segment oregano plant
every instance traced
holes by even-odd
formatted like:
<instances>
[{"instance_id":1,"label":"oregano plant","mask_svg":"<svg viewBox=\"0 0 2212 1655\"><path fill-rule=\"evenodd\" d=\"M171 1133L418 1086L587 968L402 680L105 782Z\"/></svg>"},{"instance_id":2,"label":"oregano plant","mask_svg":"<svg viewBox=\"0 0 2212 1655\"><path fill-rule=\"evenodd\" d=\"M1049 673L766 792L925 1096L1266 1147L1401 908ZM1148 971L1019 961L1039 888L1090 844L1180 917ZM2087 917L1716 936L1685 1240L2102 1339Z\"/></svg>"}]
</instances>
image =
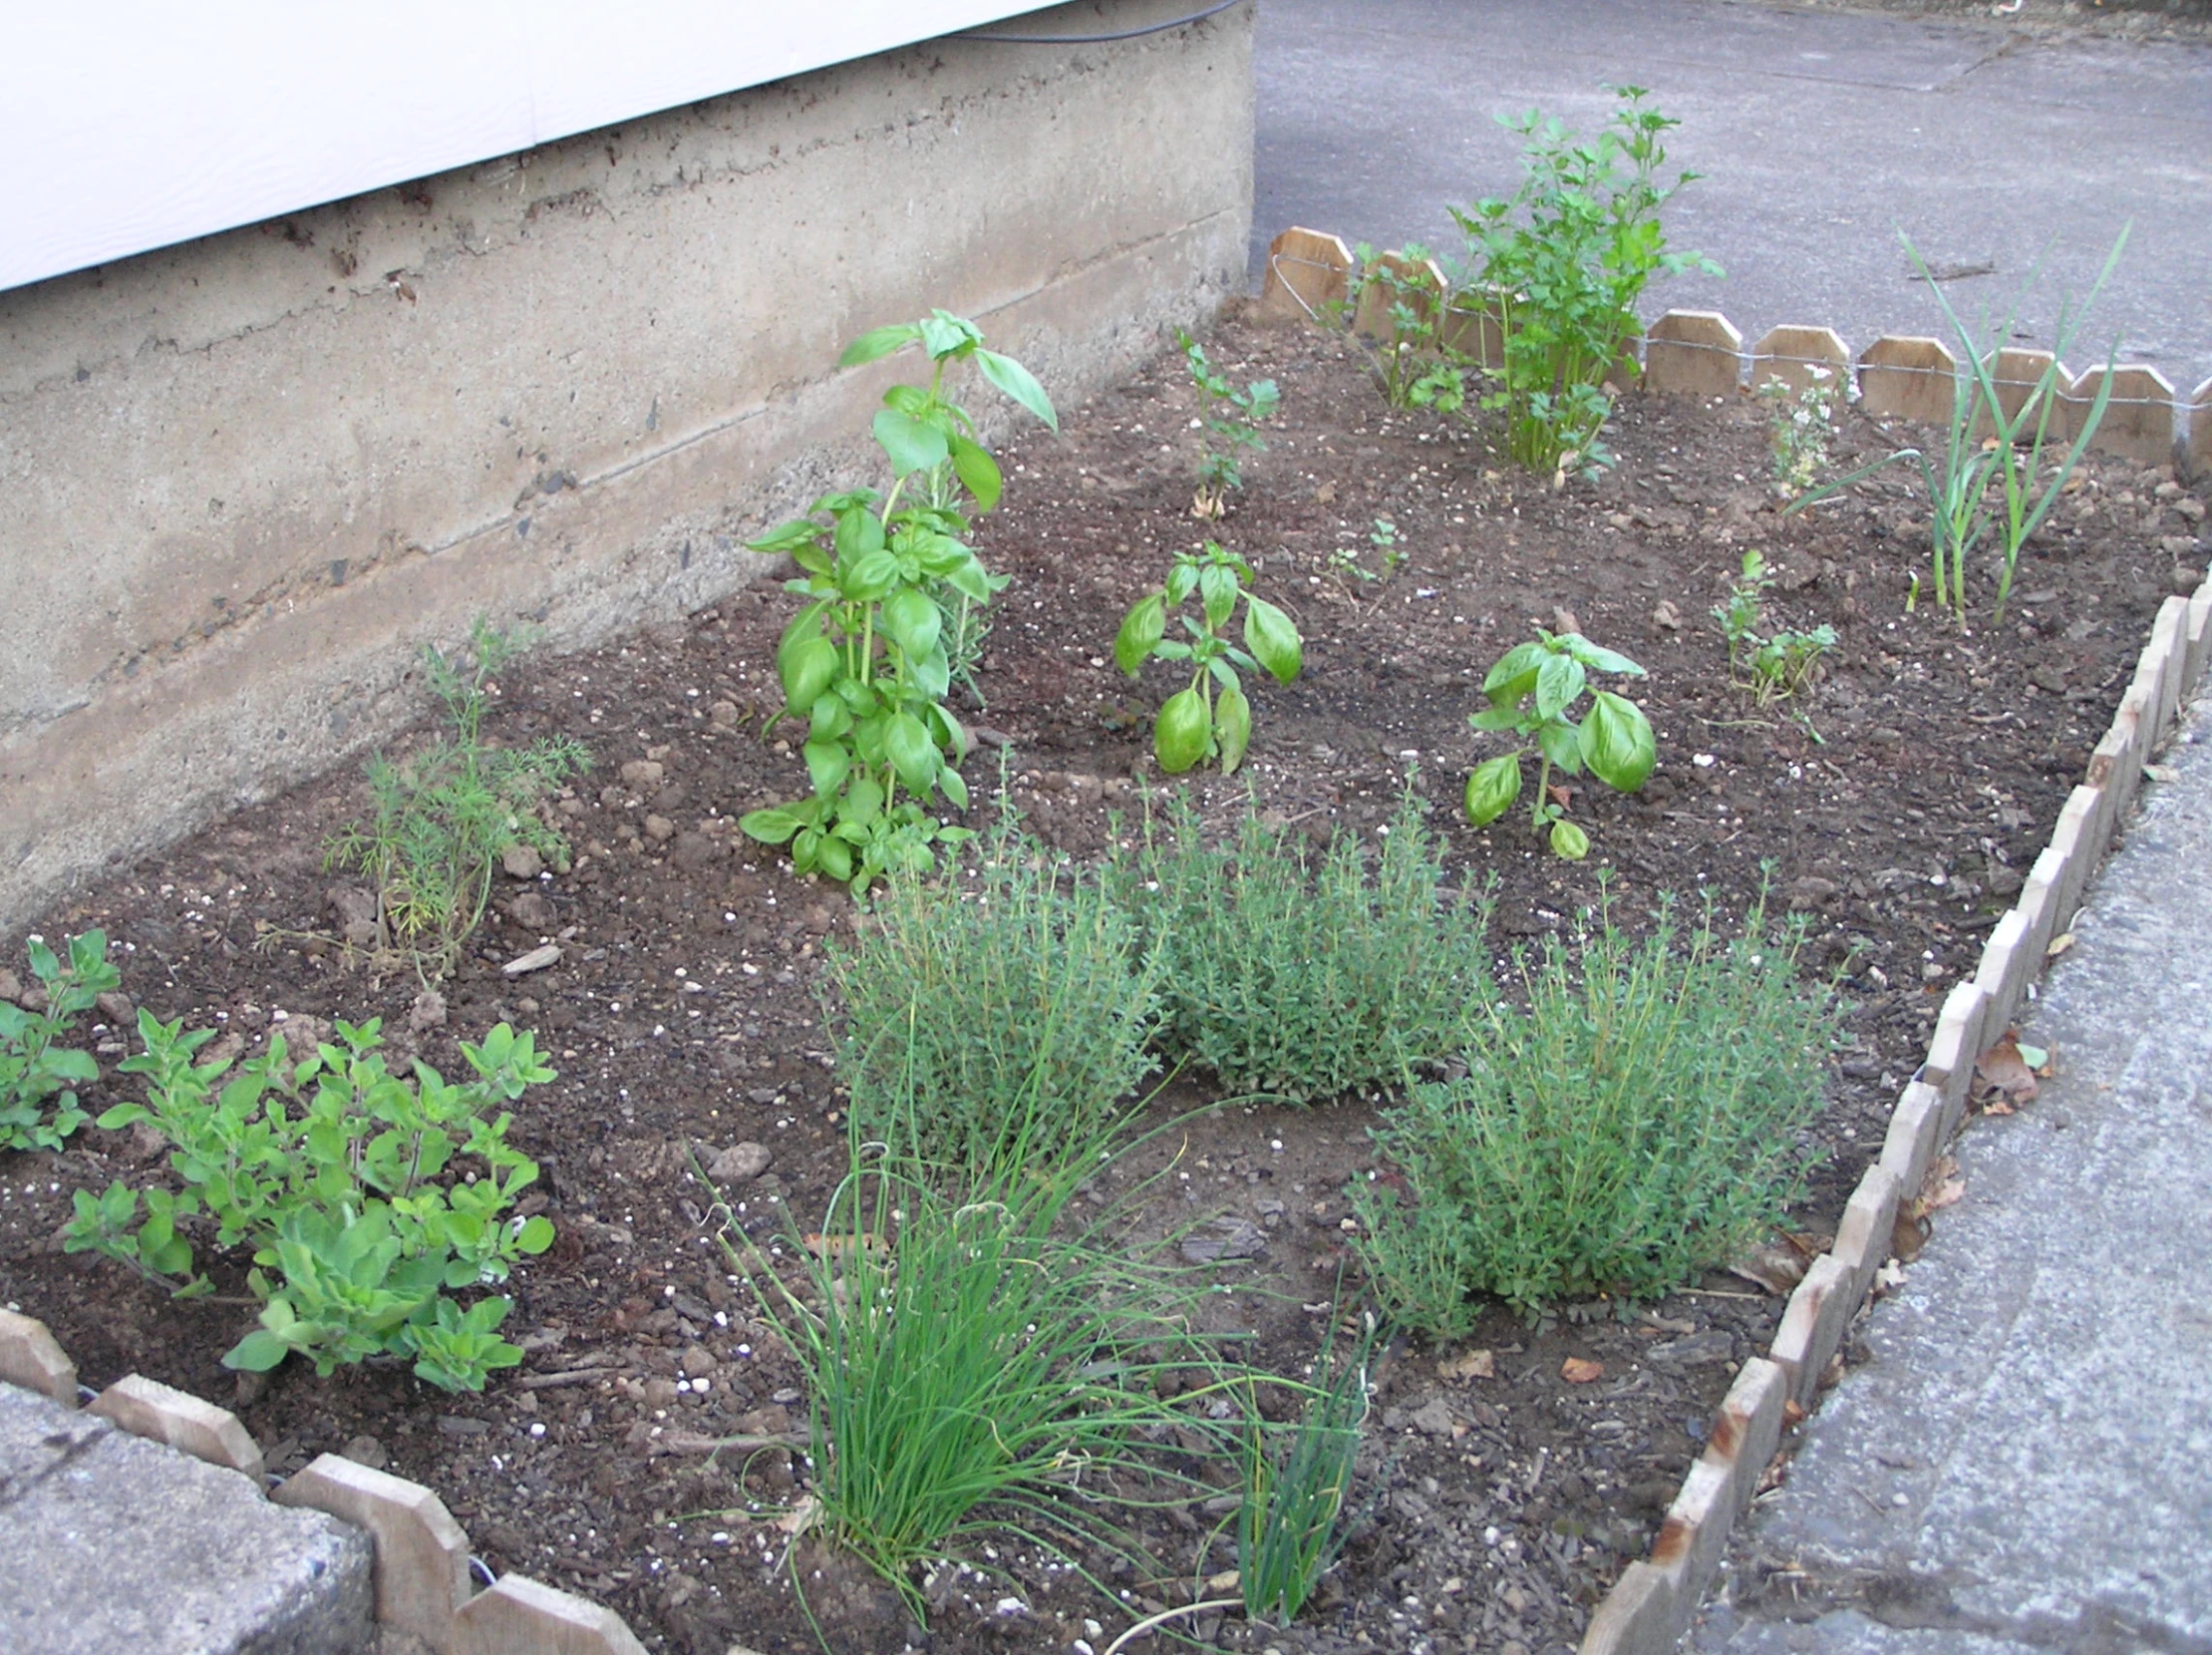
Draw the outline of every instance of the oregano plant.
<instances>
[{"instance_id":1,"label":"oregano plant","mask_svg":"<svg viewBox=\"0 0 2212 1655\"><path fill-rule=\"evenodd\" d=\"M1494 821L1517 801L1522 791L1522 761L1532 745L1540 760L1538 784L1531 810L1531 827L1548 832L1551 849L1562 857L1579 860L1590 849L1586 830L1569 820L1550 782L1553 769L1575 777L1587 771L1620 793L1640 791L1656 763L1656 742L1646 714L1625 696L1588 685L1591 672L1644 677L1642 666L1573 632L1561 635L1540 631L1537 639L1510 648L1487 673L1482 689L1490 705L1468 718L1475 731L1511 733L1522 741L1512 752L1478 764L1467 780L1464 798L1465 817L1478 828ZM1592 703L1579 725L1568 713L1587 690Z\"/></svg>"},{"instance_id":2,"label":"oregano plant","mask_svg":"<svg viewBox=\"0 0 2212 1655\"><path fill-rule=\"evenodd\" d=\"M1249 745L1252 713L1238 672L1264 670L1284 685L1294 680L1302 668L1302 637L1286 612L1247 590L1254 575L1245 559L1210 540L1199 550L1180 550L1161 588L1140 599L1125 615L1114 641L1114 660L1124 673L1134 678L1147 658L1189 664L1191 675L1186 687L1167 698L1155 720L1154 752L1164 772L1178 775L1208 758L1217 758L1224 774L1234 771ZM1201 599L1198 616L1176 613L1185 637L1167 638L1166 619L1194 593ZM1224 636L1240 601L1244 604L1243 649Z\"/></svg>"},{"instance_id":3,"label":"oregano plant","mask_svg":"<svg viewBox=\"0 0 2212 1655\"><path fill-rule=\"evenodd\" d=\"M943 591L977 607L988 604L998 584L964 540L971 516L997 506L1003 478L968 412L946 394L947 368L967 361L994 387L1057 432L1057 417L1043 387L1019 362L987 349L975 324L940 310L921 321L873 329L848 346L839 365L856 367L918 345L933 366L928 385L895 384L886 391L871 428L891 472L889 487L832 494L751 546L791 556L803 573L786 585L808 600L784 632L776 658L789 718L806 724L802 753L812 787L809 797L752 812L740 820L744 832L768 844L790 844L794 868L843 880L857 894L885 872L929 870L938 848L971 835L934 815L938 799L965 811L969 794L957 768L972 744L946 702L952 676Z\"/></svg>"}]
</instances>

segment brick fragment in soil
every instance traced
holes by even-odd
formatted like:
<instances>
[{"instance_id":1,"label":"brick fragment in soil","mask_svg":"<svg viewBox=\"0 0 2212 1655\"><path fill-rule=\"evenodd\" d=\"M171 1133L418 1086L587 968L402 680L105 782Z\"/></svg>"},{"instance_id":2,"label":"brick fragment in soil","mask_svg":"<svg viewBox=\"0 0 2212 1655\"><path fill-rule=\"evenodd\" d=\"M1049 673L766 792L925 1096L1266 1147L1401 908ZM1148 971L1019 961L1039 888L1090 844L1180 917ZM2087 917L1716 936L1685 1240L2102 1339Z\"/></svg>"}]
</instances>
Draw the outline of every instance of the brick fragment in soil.
<instances>
[{"instance_id":1,"label":"brick fragment in soil","mask_svg":"<svg viewBox=\"0 0 2212 1655\"><path fill-rule=\"evenodd\" d=\"M1783 520L1768 496L1761 412L1630 400L1612 435L1623 464L1594 488L1521 478L1446 421L1387 415L1351 352L1319 333L1226 323L1211 348L1224 373L1279 381L1284 409L1221 523L1190 520L1192 394L1173 356L1005 452L1006 504L977 530L985 560L1015 577L996 611L969 721L1002 737L1015 801L1053 843L1094 857L1151 773L1147 731L1167 681L1122 679L1107 649L1121 614L1179 547L1209 532L1247 555L1308 636L1306 677L1253 692L1255 738L1244 774L1188 783L1211 824L1227 824L1246 798L1315 838L1380 827L1416 766L1459 879L1498 878L1500 945L1570 931L1609 867L1616 914L1636 926L1660 891L1707 892L1737 921L1772 863L1772 905L1803 916L1808 973L1838 976L1849 1010L1814 1145L1828 1158L1792 1229L1829 1234L1936 1018L2037 852L2124 686L2200 497L2140 469L2097 459L2028 557L2004 627L1903 611L1923 510L1893 472L1831 506ZM93 1386L132 1370L238 1408L278 1474L353 1448L437 1489L491 1563L608 1601L655 1651L813 1648L769 1530L717 1511L793 1500L802 1469L781 1448L739 1458L667 1451L671 1441L804 1428L801 1385L712 1244L714 1195L692 1175L696 1157L748 1230L816 1226L846 1144L817 991L824 946L851 937L851 904L743 839L738 815L805 788L799 756L764 724L778 704L772 652L792 600L768 581L689 621L506 674L489 729L502 744L567 734L591 750L595 769L554 806L572 864L501 869L491 913L430 1017L411 974L372 979L331 948L256 940L375 920L321 871L321 841L366 805L358 774L334 774L83 889L32 930L109 929L132 1002L220 1031L236 1052L379 1015L396 1054L463 1071L458 1045L501 1018L534 1030L561 1079L517 1105L513 1141L538 1159L556 1245L516 1271L509 1329L528 1356L478 1398L449 1399L377 1364L320 1379L287 1369L249 1398L218 1363L250 1316L241 1306L169 1300L56 1244L72 1189L162 1175L131 1134L84 1131L62 1155L0 1157L0 1298L49 1323ZM1222 1648L1571 1647L1603 1590L1647 1544L1738 1363L1765 1345L1781 1300L1741 1277L1720 1274L1641 1311L1578 1305L1540 1328L1492 1312L1474 1334L1495 1377L1415 1344L1387 1364L1362 1465L1353 1541L1304 1625L1263 1637L1229 1616ZM1346 1186L1372 1169L1367 1102L1302 1111L1236 1110L1195 1127L1160 1224L1222 1248L1206 1267L1253 1291L1221 1301L1263 1365L1292 1374L1313 1358L1345 1242ZM1559 610L1651 671L1635 688L1659 732L1660 768L1642 796L1573 795L1596 847L1588 864L1558 862L1516 822L1466 829L1454 796L1478 750L1465 722L1489 661ZM1754 544L1780 572L1769 622L1841 635L1800 722L1730 689L1712 609ZM1021 1544L999 1544L998 1577L953 1577L931 1615L937 1655L1008 1648L1002 1598L1020 1597L1029 1644L1062 1648L1107 1606ZM1161 1517L1108 1583L1159 1604L1226 1564L1206 1511ZM127 1018L105 1008L94 1114L117 1101ZM840 1576L836 1601L857 1635L890 1629L882 1599ZM1841 468L1910 439L1851 420L1837 448ZM1388 516L1409 559L1386 578L1367 536ZM969 766L980 821L994 807L990 750ZM500 968L551 938L558 962L511 979ZM1569 1357L1601 1367L1595 1383L1564 1382ZM217 1268L222 1293L242 1293L243 1260Z\"/></svg>"}]
</instances>

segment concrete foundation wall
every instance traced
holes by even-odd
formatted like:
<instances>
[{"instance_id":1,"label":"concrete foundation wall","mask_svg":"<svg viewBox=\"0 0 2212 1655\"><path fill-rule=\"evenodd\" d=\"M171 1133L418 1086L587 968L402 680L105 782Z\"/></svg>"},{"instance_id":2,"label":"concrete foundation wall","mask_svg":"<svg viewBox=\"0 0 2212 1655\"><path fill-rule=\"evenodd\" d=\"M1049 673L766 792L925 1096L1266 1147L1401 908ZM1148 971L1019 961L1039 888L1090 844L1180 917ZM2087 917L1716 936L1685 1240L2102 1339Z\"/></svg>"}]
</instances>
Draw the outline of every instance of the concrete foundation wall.
<instances>
[{"instance_id":1,"label":"concrete foundation wall","mask_svg":"<svg viewBox=\"0 0 2212 1655\"><path fill-rule=\"evenodd\" d=\"M420 644L459 642L476 613L540 628L545 647L579 647L641 619L696 608L765 570L741 540L794 510L860 453L869 410L896 368L831 374L842 344L867 327L941 306L971 316L1067 402L1094 390L1242 285L1251 196L1250 6L1115 44L1052 47L946 40L715 100L410 185L0 294L0 926L15 924L102 861L142 851L327 766L424 712L413 669ZM998 26L1022 34L1106 32L1180 14L1158 0L1090 0Z\"/></svg>"}]
</instances>

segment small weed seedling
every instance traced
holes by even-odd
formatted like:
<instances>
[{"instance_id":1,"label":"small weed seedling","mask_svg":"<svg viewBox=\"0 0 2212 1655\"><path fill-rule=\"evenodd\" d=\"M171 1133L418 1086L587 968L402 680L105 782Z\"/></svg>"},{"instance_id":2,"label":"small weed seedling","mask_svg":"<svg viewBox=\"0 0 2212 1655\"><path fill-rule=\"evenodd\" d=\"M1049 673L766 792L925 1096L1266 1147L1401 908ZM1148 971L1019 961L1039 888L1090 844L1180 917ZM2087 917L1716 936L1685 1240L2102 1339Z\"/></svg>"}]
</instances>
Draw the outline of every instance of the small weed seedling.
<instances>
[{"instance_id":1,"label":"small weed seedling","mask_svg":"<svg viewBox=\"0 0 2212 1655\"><path fill-rule=\"evenodd\" d=\"M1280 399L1277 384L1271 378L1251 382L1241 392L1214 369L1202 345L1185 330L1177 328L1175 337L1184 354L1193 383L1206 403L1201 425L1206 436L1192 515L1216 520L1225 514L1227 493L1243 489L1240 453L1265 453L1266 445L1257 430L1278 410Z\"/></svg>"},{"instance_id":2,"label":"small weed seedling","mask_svg":"<svg viewBox=\"0 0 2212 1655\"><path fill-rule=\"evenodd\" d=\"M1449 313L1450 295L1433 277L1427 248L1409 242L1395 260L1384 258L1368 243L1357 245L1342 314L1348 319L1356 315L1366 291L1379 287L1388 293L1389 338L1369 346L1362 339L1387 402L1396 410L1430 409L1443 414L1457 413L1465 406L1467 361L1444 345L1442 325Z\"/></svg>"},{"instance_id":3,"label":"small weed seedling","mask_svg":"<svg viewBox=\"0 0 2212 1655\"><path fill-rule=\"evenodd\" d=\"M1763 593L1775 582L1760 552L1754 548L1744 552L1739 576L1733 585L1728 602L1711 611L1726 635L1732 678L1750 691L1759 706L1793 698L1810 684L1822 659L1839 641L1833 626L1823 624L1808 632L1763 633Z\"/></svg>"},{"instance_id":4,"label":"small weed seedling","mask_svg":"<svg viewBox=\"0 0 2212 1655\"><path fill-rule=\"evenodd\" d=\"M1302 667L1302 636L1283 610L1247 590L1254 575L1247 561L1210 540L1200 550L1179 552L1162 588L1139 600L1126 614L1113 644L1114 661L1131 678L1149 657L1191 665L1190 683L1165 701L1154 724L1154 751L1164 772L1178 775L1208 758L1217 758L1224 774L1233 772L1249 746L1252 713L1237 670L1264 670L1284 685L1296 679ZM1195 593L1201 602L1198 618L1177 613L1187 638L1166 638L1165 619ZM1240 600L1244 604L1243 649L1223 636Z\"/></svg>"},{"instance_id":5,"label":"small weed seedling","mask_svg":"<svg viewBox=\"0 0 2212 1655\"><path fill-rule=\"evenodd\" d=\"M1376 517L1368 537L1369 544L1379 555L1380 571L1367 567L1357 550L1348 546L1338 547L1329 555L1328 570L1348 596L1353 580L1364 584L1388 579L1404 566L1409 554L1399 543L1399 531L1395 521L1386 517Z\"/></svg>"},{"instance_id":6,"label":"small weed seedling","mask_svg":"<svg viewBox=\"0 0 2212 1655\"><path fill-rule=\"evenodd\" d=\"M1513 647L1488 671L1482 688L1491 705L1468 718L1474 730L1511 733L1524 743L1513 752L1481 763L1469 776L1464 793L1464 814L1475 827L1494 821L1516 802L1522 790L1521 763L1531 744L1541 760L1538 786L1531 811L1531 826L1548 830L1551 849L1564 858L1581 859L1590 848L1586 831L1568 820L1549 778L1555 768L1572 777L1587 771L1617 791L1630 794L1640 790L1656 764L1655 739L1647 717L1631 700L1611 691L1591 689L1592 705L1579 726L1567 715L1595 672L1642 677L1645 669L1621 654L1594 645L1577 633L1558 635L1540 631L1538 639Z\"/></svg>"},{"instance_id":7,"label":"small weed seedling","mask_svg":"<svg viewBox=\"0 0 2212 1655\"><path fill-rule=\"evenodd\" d=\"M463 945L482 919L495 863L509 848L526 843L557 867L567 860L567 842L536 814L538 801L589 766L584 748L565 738L546 738L517 751L487 747L480 727L499 673L523 645L479 617L466 652L450 657L427 645L423 657L429 684L445 707L449 729L430 749L401 765L379 755L368 766L374 818L334 834L325 847L325 865L361 871L375 887L381 951L407 958L426 982L455 968Z\"/></svg>"},{"instance_id":8,"label":"small weed seedling","mask_svg":"<svg viewBox=\"0 0 2212 1655\"><path fill-rule=\"evenodd\" d=\"M519 1364L521 1351L496 1337L509 1301L491 1296L464 1309L449 1292L504 1281L517 1258L543 1252L554 1237L548 1218L510 1216L511 1206L538 1174L534 1162L504 1142L510 1118L500 1107L555 1076L537 1060L533 1039L502 1024L463 1051L476 1078L455 1085L418 1060L412 1083L390 1072L381 1055L380 1023L336 1024L338 1040L292 1065L282 1035L228 1079L229 1061L193 1061L214 1030L186 1032L142 1010L138 1026L147 1051L120 1068L148 1078L148 1101L115 1106L99 1118L104 1130L148 1124L171 1145L169 1163L184 1187L142 1192L117 1180L101 1195L77 1190L64 1250L100 1252L185 1297L208 1292L179 1222L205 1213L220 1248L244 1243L254 1248L247 1284L263 1305L259 1324L222 1359L230 1368L266 1372L294 1351L313 1360L320 1375L380 1353L413 1360L416 1376L445 1390L480 1390L489 1371ZM458 1176L457 1157L473 1158L479 1168Z\"/></svg>"},{"instance_id":9,"label":"small weed seedling","mask_svg":"<svg viewBox=\"0 0 2212 1655\"><path fill-rule=\"evenodd\" d=\"M1773 470L1777 491L1787 498L1809 492L1827 465L1837 410L1841 402L1841 386L1831 369L1815 366L1807 369L1808 384L1794 393L1781 379L1770 379L1758 389L1759 398L1771 407L1770 438L1773 451Z\"/></svg>"},{"instance_id":10,"label":"small weed seedling","mask_svg":"<svg viewBox=\"0 0 2212 1655\"><path fill-rule=\"evenodd\" d=\"M1603 385L1640 327L1635 304L1651 276L1694 268L1719 275L1720 267L1700 254L1667 252L1660 208L1698 174L1684 171L1669 185L1657 181L1666 156L1660 137L1679 123L1645 106L1645 89L1624 86L1610 128L1591 142L1576 142L1559 121L1532 113L1499 121L1525 140L1523 184L1512 199L1490 198L1451 213L1465 236L1477 288L1496 304L1504 340L1503 384L1483 397L1481 406L1505 415L1507 453L1516 463L1562 482L1568 475L1609 467L1613 460L1599 439L1612 409Z\"/></svg>"},{"instance_id":11,"label":"small weed seedling","mask_svg":"<svg viewBox=\"0 0 2212 1655\"><path fill-rule=\"evenodd\" d=\"M120 972L107 958L106 934L97 928L67 941L67 964L43 940L34 937L26 944L30 967L46 998L43 1010L33 1012L0 1000L0 1150L58 1150L87 1118L72 1088L98 1080L97 1063L89 1053L55 1045L79 1015L93 1008L99 996L120 986Z\"/></svg>"},{"instance_id":12,"label":"small weed seedling","mask_svg":"<svg viewBox=\"0 0 2212 1655\"><path fill-rule=\"evenodd\" d=\"M1742 672L1744 659L1756 648L1763 619L1763 595L1775 583L1760 551L1754 548L1744 552L1738 577L1732 585L1727 602L1710 612L1721 625L1729 648L1729 663L1732 675Z\"/></svg>"},{"instance_id":13,"label":"small weed seedling","mask_svg":"<svg viewBox=\"0 0 2212 1655\"><path fill-rule=\"evenodd\" d=\"M871 428L893 478L886 493L859 490L822 496L808 515L783 524L751 548L790 555L804 573L786 585L808 600L785 630L776 657L787 705L778 717L803 721L810 797L746 814L739 826L757 841L790 845L798 873L822 872L860 892L885 872L930 870L938 847L965 840L970 830L941 823L931 809L938 797L965 811L969 794L957 768L971 746L966 731L944 702L955 672L947 637L960 630L979 643L973 620L949 629L941 592L980 608L1001 584L962 540L970 525L963 498L979 513L994 509L1002 493L1002 475L966 410L946 396L947 367L970 362L985 380L1056 431L1057 419L1043 388L1019 362L986 349L974 324L939 310L928 319L871 330L846 349L840 365L861 366L918 344L933 366L927 388L899 383L886 391Z\"/></svg>"},{"instance_id":14,"label":"small weed seedling","mask_svg":"<svg viewBox=\"0 0 2212 1655\"><path fill-rule=\"evenodd\" d=\"M1816 675L1822 658L1835 646L1838 636L1833 627L1822 623L1809 632L1778 632L1761 640L1749 658L1749 680L1755 700L1763 707L1774 701L1792 699L1806 689Z\"/></svg>"}]
</instances>

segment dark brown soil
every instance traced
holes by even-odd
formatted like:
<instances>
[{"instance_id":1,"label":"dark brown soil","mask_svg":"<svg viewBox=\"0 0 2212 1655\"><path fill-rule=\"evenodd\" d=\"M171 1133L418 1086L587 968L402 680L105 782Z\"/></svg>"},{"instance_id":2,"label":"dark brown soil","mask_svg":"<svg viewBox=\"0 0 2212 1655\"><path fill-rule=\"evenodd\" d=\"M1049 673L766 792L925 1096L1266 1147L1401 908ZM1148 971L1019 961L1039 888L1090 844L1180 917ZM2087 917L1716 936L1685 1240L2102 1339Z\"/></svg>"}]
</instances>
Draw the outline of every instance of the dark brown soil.
<instances>
[{"instance_id":1,"label":"dark brown soil","mask_svg":"<svg viewBox=\"0 0 2212 1655\"><path fill-rule=\"evenodd\" d=\"M1217 535L1250 557L1308 636L1306 677L1255 693L1256 738L1245 775L1192 783L1211 820L1227 822L1246 797L1314 833L1374 830L1415 769L1466 878L1498 877L1500 946L1567 926L1610 866L1623 912L1667 891L1709 890L1739 916L1768 863L1779 899L1809 916L1808 970L1835 977L1848 1014L1815 1144L1828 1158L1795 1227L1817 1244L1879 1141L1893 1097L1920 1060L1941 997L1975 962L2116 703L2158 600L2202 569L2198 504L2163 473L2100 461L2031 551L2007 622L1960 627L1904 602L1925 512L1899 469L1840 503L1785 521L1771 499L1762 409L1630 399L1612 436L1622 463L1603 483L1557 491L1498 465L1464 427L1386 414L1354 350L1319 333L1226 323L1215 351L1230 373L1279 379L1285 413ZM558 809L579 853L570 874L511 882L445 995L444 1022L417 1019L412 977L377 978L300 934L333 926L321 842L364 805L352 773L242 813L50 913L45 935L107 927L133 1000L249 1049L281 1025L380 1016L398 1046L452 1072L458 1045L502 1017L540 1031L562 1076L523 1101L513 1138L539 1160L559 1242L514 1280L525 1365L474 1397L444 1396L387 1367L243 1387L218 1362L250 1313L235 1305L170 1303L110 1265L60 1253L72 1189L162 1174L130 1134L86 1131L64 1156L0 1157L0 1300L49 1322L95 1387L133 1369L236 1407L280 1473L328 1450L360 1455L440 1490L493 1570L517 1570L609 1601L652 1649L720 1655L735 1641L771 1655L815 1647L769 1528L723 1512L792 1497L795 1470L781 1452L736 1461L668 1450L687 1436L779 1431L804 1419L797 1381L725 1266L688 1154L758 1141L774 1164L733 1196L756 1225L788 1204L815 1213L844 1152L830 1039L814 996L824 942L849 930L851 904L734 834L735 816L803 787L798 758L761 730L777 703L769 655L792 600L767 581L676 627L586 655L533 661L502 686L495 739L569 733L590 746L596 769ZM1738 1364L1763 1347L1781 1301L1743 1277L1720 1275L1652 1307L1570 1306L1540 1329L1495 1313L1479 1333L1496 1377L1445 1378L1448 1352L1402 1347L1383 1373L1351 1549L1302 1625L1279 1633L1208 1615L1195 1630L1228 1649L1566 1651L1610 1582L1646 1545ZM1007 454L1007 503L980 534L987 562L1014 575L990 637L975 722L1009 752L1017 800L1039 832L1090 855L1150 773L1147 728L1166 680L1125 681L1107 659L1120 612L1204 526L1189 517L1193 396L1174 356ZM1518 818L1472 832L1453 806L1478 742L1465 725L1486 665L1534 624L1574 627L1643 661L1661 764L1642 795L1573 794L1596 850L1579 866L1549 856ZM1243 1300L1263 1361L1286 1372L1311 1359L1344 1246L1345 1186L1371 1169L1368 1105L1236 1110L1205 1122L1190 1147L1182 1216L1239 1215L1265 1232L1266 1258L1223 1273L1284 1294ZM1185 1511L1144 1539L1157 1573L1116 1578L1117 1607L1011 1542L937 1577L928 1647L942 1653L1103 1646L1135 1614L1229 1564L1209 1516ZM1779 568L1772 623L1835 626L1842 642L1796 719L1731 687L1711 609L1754 544ZM800 1570L833 1648L853 1655L901 1647L904 1617L865 1573L806 1548ZM1379 574L1375 519L1395 521L1406 566L1371 581L1335 561L1345 551ZM565 950L558 967L511 981L497 967L549 937ZM1889 440L1853 417L1844 448L1871 455ZM1568 1357L1601 1365L1596 1382L1567 1383ZM104 1066L125 1054L121 1032L100 1030ZM113 1077L89 1098L95 1111L128 1093Z\"/></svg>"}]
</instances>

